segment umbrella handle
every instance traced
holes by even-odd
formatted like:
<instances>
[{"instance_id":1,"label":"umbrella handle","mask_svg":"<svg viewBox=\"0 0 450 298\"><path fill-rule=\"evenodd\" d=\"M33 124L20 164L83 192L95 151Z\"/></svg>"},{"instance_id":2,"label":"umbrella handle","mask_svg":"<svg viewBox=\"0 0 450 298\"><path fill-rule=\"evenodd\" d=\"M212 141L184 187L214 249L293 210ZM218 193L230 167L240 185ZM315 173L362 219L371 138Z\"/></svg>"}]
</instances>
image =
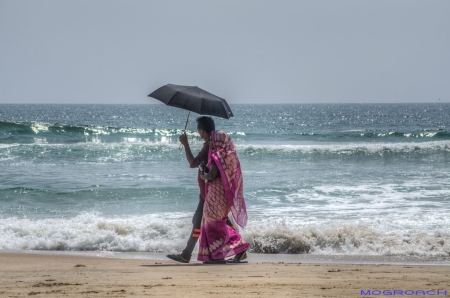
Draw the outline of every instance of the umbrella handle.
<instances>
[{"instance_id":1,"label":"umbrella handle","mask_svg":"<svg viewBox=\"0 0 450 298\"><path fill-rule=\"evenodd\" d=\"M188 116L186 121L184 130L184 134L186 134L186 129L190 114L190 112L189 110ZM181 143L179 149L181 150L182 149L182 145Z\"/></svg>"}]
</instances>

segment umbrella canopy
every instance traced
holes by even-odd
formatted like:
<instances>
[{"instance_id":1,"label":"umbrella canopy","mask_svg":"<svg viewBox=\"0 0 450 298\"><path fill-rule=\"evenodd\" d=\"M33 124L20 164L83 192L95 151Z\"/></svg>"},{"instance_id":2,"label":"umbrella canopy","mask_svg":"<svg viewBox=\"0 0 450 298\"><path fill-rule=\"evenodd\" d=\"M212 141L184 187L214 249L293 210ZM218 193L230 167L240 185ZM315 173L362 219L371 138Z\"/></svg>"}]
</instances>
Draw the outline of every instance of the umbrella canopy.
<instances>
[{"instance_id":1,"label":"umbrella canopy","mask_svg":"<svg viewBox=\"0 0 450 298\"><path fill-rule=\"evenodd\" d=\"M219 97L195 86L184 86L171 84L167 84L159 88L147 96L149 96L159 100L167 105L187 110L203 115L210 115L228 119L233 116L233 114L225 99Z\"/></svg>"}]
</instances>

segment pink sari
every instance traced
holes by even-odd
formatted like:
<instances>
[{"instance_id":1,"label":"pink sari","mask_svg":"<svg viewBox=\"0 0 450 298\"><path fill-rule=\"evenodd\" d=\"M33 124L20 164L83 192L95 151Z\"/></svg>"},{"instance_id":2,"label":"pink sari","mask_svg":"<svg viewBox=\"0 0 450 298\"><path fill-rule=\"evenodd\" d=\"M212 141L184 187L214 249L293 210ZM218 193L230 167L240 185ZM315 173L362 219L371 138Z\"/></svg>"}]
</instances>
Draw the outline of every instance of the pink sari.
<instances>
[{"instance_id":1,"label":"pink sari","mask_svg":"<svg viewBox=\"0 0 450 298\"><path fill-rule=\"evenodd\" d=\"M243 195L243 184L242 173L239 160L231 137L223 131L214 131L210 134L213 147L209 152L208 167L213 163L218 167L220 173L220 177L210 181L206 185L206 194L202 222L198 258L199 261L209 262L226 258L247 250L250 245L242 240L241 235L226 224L227 215L231 211L236 222L239 226L244 227L247 222L247 216L245 202Z\"/></svg>"}]
</instances>

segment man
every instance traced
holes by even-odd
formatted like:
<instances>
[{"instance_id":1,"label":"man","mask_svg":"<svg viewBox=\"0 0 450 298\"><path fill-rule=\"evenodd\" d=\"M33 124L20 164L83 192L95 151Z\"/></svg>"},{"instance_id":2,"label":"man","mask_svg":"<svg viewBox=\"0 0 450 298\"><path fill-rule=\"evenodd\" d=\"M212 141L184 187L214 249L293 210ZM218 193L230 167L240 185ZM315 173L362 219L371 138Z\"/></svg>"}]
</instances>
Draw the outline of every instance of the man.
<instances>
[{"instance_id":1,"label":"man","mask_svg":"<svg viewBox=\"0 0 450 298\"><path fill-rule=\"evenodd\" d=\"M205 142L201 150L195 158L191 151L187 136L186 134L182 134L179 138L179 140L184 146L187 160L191 168L198 168L198 167L202 161L206 164L208 159L208 155L210 136L211 132L216 130L214 121L211 117L203 116L198 118L197 119L197 130L200 136ZM200 230L203 212L203 208L205 196L205 181L200 178L201 172L199 168L197 179L200 191L198 207L195 212L192 220L193 228L185 249L183 250L181 254L170 254L166 256L175 261L183 263L189 263L194 249L200 235ZM227 224L233 228L234 228L228 218Z\"/></svg>"}]
</instances>

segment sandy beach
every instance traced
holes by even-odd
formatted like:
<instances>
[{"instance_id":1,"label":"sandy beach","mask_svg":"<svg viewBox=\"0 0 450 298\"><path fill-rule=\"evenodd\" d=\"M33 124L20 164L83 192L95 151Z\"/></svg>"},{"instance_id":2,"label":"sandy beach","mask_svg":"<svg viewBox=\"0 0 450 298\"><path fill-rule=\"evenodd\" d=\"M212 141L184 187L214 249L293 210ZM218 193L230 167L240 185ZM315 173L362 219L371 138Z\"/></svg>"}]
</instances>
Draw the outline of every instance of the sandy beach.
<instances>
[{"instance_id":1,"label":"sandy beach","mask_svg":"<svg viewBox=\"0 0 450 298\"><path fill-rule=\"evenodd\" d=\"M0 253L1 274L0 279L0 297L19 297L28 296L51 297L370 297L367 293L371 291L371 296L422 297L436 296L441 297L448 296L450 292L450 266L398 264L364 264L277 262L250 262L246 264L206 265L199 262L192 262L188 264L178 264L167 260L129 259L57 254L23 253Z\"/></svg>"}]
</instances>

